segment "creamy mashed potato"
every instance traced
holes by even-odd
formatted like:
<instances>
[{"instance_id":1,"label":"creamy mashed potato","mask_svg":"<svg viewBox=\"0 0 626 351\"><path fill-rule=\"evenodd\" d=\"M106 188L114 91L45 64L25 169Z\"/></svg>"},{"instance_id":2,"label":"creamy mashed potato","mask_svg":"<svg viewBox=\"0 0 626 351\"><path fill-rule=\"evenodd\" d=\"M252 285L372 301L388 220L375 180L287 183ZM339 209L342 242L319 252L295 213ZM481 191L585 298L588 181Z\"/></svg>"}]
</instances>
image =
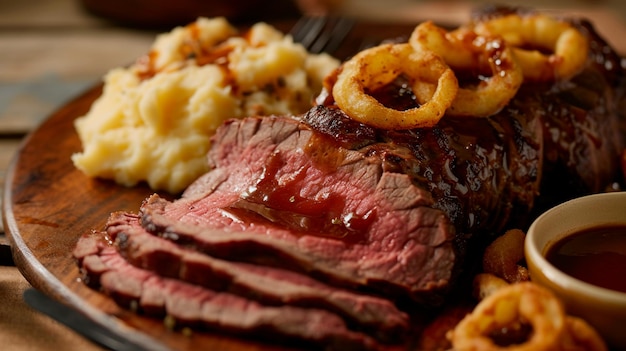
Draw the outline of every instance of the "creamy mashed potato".
<instances>
[{"instance_id":1,"label":"creamy mashed potato","mask_svg":"<svg viewBox=\"0 0 626 351\"><path fill-rule=\"evenodd\" d=\"M225 119L256 115L299 114L309 109L313 98L321 89L322 79L340 63L327 54L311 55L300 45L293 43L291 37L264 23L258 23L245 33L239 33L223 18L199 18L196 22L158 36L148 54L129 67L112 69L104 78L103 94L94 103L86 115L77 119L75 125L84 150L71 156L75 166L89 176L111 179L129 187L145 180L152 189L178 193L209 168L205 159L210 146L210 137Z\"/></svg>"}]
</instances>

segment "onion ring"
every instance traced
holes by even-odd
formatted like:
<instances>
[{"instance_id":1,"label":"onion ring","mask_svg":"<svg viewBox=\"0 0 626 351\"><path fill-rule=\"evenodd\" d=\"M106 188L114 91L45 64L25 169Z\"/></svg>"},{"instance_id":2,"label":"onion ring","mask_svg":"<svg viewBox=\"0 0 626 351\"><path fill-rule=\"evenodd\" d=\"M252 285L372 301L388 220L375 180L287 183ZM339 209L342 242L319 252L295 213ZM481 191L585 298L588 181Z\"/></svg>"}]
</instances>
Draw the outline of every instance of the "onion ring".
<instances>
[{"instance_id":1,"label":"onion ring","mask_svg":"<svg viewBox=\"0 0 626 351\"><path fill-rule=\"evenodd\" d=\"M586 322L582 319L571 316L566 316L566 334L563 338L561 344L561 350L600 351L606 351L607 347L604 341L595 329L594 329Z\"/></svg>"},{"instance_id":2,"label":"onion ring","mask_svg":"<svg viewBox=\"0 0 626 351\"><path fill-rule=\"evenodd\" d=\"M481 22L475 24L474 29L477 33L485 35L501 35L508 44L514 46L513 51L522 68L526 80L538 82L543 82L558 79L569 79L581 71L587 60L589 48L589 43L586 36L569 23L557 20L546 15L538 14L523 16L512 14ZM541 50L553 52L545 55ZM539 50L526 49L533 46Z\"/></svg>"},{"instance_id":3,"label":"onion ring","mask_svg":"<svg viewBox=\"0 0 626 351\"><path fill-rule=\"evenodd\" d=\"M430 20L417 26L412 33L408 42L417 50L424 48L432 51L441 56L444 60L453 70L458 71L470 72L473 78L478 78L478 83L476 87L460 87L457 96L447 113L452 116L461 116L484 117L492 115L501 110L514 97L523 81L522 69L514 58L511 50L500 37L479 36L473 31L460 29L449 33L444 29L435 25ZM421 91L428 91L428 88L415 89L419 101ZM490 72L489 76L483 76L483 72Z\"/></svg>"},{"instance_id":4,"label":"onion ring","mask_svg":"<svg viewBox=\"0 0 626 351\"><path fill-rule=\"evenodd\" d=\"M360 52L351 59L345 62L332 89L332 94L337 105L348 115L355 120L378 128L395 130L428 127L434 126L443 116L452 103L458 90L458 82L453 72L440 57L429 51L414 51L409 44L383 44ZM406 74L414 86L423 81L436 86L430 97L419 106L405 111L401 111L386 107L366 92L368 90L372 91L390 83L402 73Z\"/></svg>"},{"instance_id":5,"label":"onion ring","mask_svg":"<svg viewBox=\"0 0 626 351\"><path fill-rule=\"evenodd\" d=\"M493 332L518 323L529 323L532 327L532 333L525 343L515 345L515 351L535 351L559 349L560 341L566 331L565 322L566 315L561 302L548 290L530 282L509 285L499 289L480 302L471 314L467 315L448 335L456 351L477 350L489 351L496 350L506 350L507 348L496 345L489 335Z\"/></svg>"}]
</instances>

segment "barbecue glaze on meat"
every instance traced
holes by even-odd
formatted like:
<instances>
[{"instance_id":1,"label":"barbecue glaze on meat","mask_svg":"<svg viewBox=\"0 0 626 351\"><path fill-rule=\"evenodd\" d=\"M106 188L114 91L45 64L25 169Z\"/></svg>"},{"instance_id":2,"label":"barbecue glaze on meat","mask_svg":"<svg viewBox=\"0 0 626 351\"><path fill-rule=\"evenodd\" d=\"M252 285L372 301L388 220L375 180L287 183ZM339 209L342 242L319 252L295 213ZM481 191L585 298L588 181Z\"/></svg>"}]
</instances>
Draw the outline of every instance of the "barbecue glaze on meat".
<instances>
[{"instance_id":1,"label":"barbecue glaze on meat","mask_svg":"<svg viewBox=\"0 0 626 351\"><path fill-rule=\"evenodd\" d=\"M573 197L602 191L621 179L619 155L624 148L624 74L621 59L583 20L573 23L590 36L592 49L586 69L571 80L547 84L525 84L505 109L490 118L470 119L443 118L434 128L402 131L379 130L353 121L327 97L303 116L252 117L225 122L216 133L207 159L211 169L173 202L155 195L145 200L137 214L117 213L112 216L103 232L81 238L74 253L88 279L123 304L136 299L144 313L167 313L184 320L185 310L168 309L162 300L175 301L175 306L197 306L196 294L229 294L261 311L285 308L310 311L337 324L337 330L311 324L317 331L300 329L286 331L279 318L272 319L270 329L282 337L312 340L330 347L376 348L381 345L406 343L407 317L400 309L407 301L420 306L441 306L482 246L510 227L524 228L541 210ZM394 84L370 93L396 109L415 106L415 101L400 79ZM251 279L266 279L269 273L275 285L317 287L299 295L270 295ZM155 291L144 282L154 281L185 293L154 297ZM362 320L354 308L366 300L369 307L368 318ZM257 327L238 324L225 328L254 333ZM333 298L314 294L314 290L332 292ZM220 321L203 326L221 329ZM107 274L125 280L116 284ZM103 238L115 242L108 247ZM476 16L492 16L487 11ZM199 279L200 272L210 275Z\"/></svg>"}]
</instances>

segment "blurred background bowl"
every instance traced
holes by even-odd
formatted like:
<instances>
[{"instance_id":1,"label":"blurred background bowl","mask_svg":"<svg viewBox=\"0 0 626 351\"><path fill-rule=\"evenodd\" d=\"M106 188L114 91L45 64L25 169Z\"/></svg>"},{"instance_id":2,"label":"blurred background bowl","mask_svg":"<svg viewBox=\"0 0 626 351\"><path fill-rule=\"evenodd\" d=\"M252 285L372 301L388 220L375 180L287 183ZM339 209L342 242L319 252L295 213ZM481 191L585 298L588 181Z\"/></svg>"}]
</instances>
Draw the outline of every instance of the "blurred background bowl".
<instances>
[{"instance_id":1,"label":"blurred background bowl","mask_svg":"<svg viewBox=\"0 0 626 351\"><path fill-rule=\"evenodd\" d=\"M265 21L295 17L301 12L298 2L290 0L219 0L215 1L205 0L80 0L83 7L90 13L112 21L118 24L131 27L157 29L165 29L190 23L200 16L209 17L223 16L233 23L250 23L261 20Z\"/></svg>"},{"instance_id":2,"label":"blurred background bowl","mask_svg":"<svg viewBox=\"0 0 626 351\"><path fill-rule=\"evenodd\" d=\"M586 229L608 225L626 226L626 192L614 192L587 196L571 200L549 210L537 218L528 230L525 243L525 254L532 281L536 282L548 288L561 298L567 309L568 313L582 317L596 329L605 339L609 344L621 350L626 350L626 293L602 288L574 278L558 269L546 259L546 252L556 242L568 236Z\"/></svg>"}]
</instances>

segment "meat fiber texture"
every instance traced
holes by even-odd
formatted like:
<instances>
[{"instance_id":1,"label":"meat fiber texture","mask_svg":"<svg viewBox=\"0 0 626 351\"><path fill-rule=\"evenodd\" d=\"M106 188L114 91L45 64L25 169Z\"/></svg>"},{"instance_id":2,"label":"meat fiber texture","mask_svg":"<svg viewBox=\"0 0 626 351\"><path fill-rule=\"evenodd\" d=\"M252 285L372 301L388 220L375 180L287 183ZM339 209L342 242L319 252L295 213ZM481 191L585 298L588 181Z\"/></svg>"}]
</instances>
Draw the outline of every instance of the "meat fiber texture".
<instances>
[{"instance_id":1,"label":"meat fiber texture","mask_svg":"<svg viewBox=\"0 0 626 351\"><path fill-rule=\"evenodd\" d=\"M217 130L208 157L209 171L189 187L178 200L168 201L155 194L143 202L137 214L121 213L111 215L105 232L84 236L74 252L89 280L126 306L129 300L138 300L141 312L167 314L183 322L255 335L261 327L287 339L299 338L316 344L369 349L392 343L403 344L410 320L397 306L415 305L432 307L441 305L484 244L511 227L524 228L541 210L573 197L602 191L621 179L618 156L624 148L624 74L620 58L585 22L575 23L591 37L591 53L585 70L569 81L550 84L524 84L514 99L497 115L479 119L454 119L446 116L434 128L403 131L377 130L352 120L329 100L300 117L255 117L228 121ZM324 323L305 325L319 330L293 330L284 325L292 322L274 319L269 327L237 320L215 321L209 316L193 315L211 296L226 296L218 306L223 316L241 314L242 303L260 312L277 308L302 309L333 320L334 329L323 328ZM406 108L413 100L393 93L393 89L371 93ZM155 295L144 283L153 280L172 287L172 295ZM267 279L285 290L267 291L260 282ZM111 247L102 238L115 239ZM122 283L104 277L115 275ZM211 273L204 280L199 272Z\"/></svg>"},{"instance_id":2,"label":"meat fiber texture","mask_svg":"<svg viewBox=\"0 0 626 351\"><path fill-rule=\"evenodd\" d=\"M139 224L139 217L124 213L114 213L107 224L107 236L117 242L118 251L131 263L138 267L157 272L162 276L174 278L215 290L235 292L247 298L256 299L265 304L274 305L290 304L305 307L315 307L328 309L341 315L350 322L357 324L383 339L391 340L407 330L409 319L406 313L401 311L389 300L336 288L322 283L305 275L283 269L217 259L208 255L179 246L168 240L152 235Z\"/></svg>"},{"instance_id":3,"label":"meat fiber texture","mask_svg":"<svg viewBox=\"0 0 626 351\"><path fill-rule=\"evenodd\" d=\"M440 289L448 283L455 259L452 246L453 228L443 212L432 208L433 200L430 193L414 185L406 174L385 172L380 158L330 145L304 124L289 118L247 118L242 122L233 120L218 131L216 139L220 141L209 155L214 171L201 178L175 202L168 202L154 195L141 206L143 225L151 231L180 242L187 242L208 254L234 259L259 262L275 257L303 271L347 287L371 287L377 290L417 297L422 292ZM224 241L230 246L227 251L220 243ZM254 251L245 248L254 245Z\"/></svg>"},{"instance_id":4,"label":"meat fiber texture","mask_svg":"<svg viewBox=\"0 0 626 351\"><path fill-rule=\"evenodd\" d=\"M323 345L329 349L344 350L360 350L377 349L377 344L374 339L362 333L351 331L343 320L335 314L323 309L264 305L228 292L216 291L179 280L158 275L151 271L139 268L131 264L113 247L103 241L103 236L96 234L82 237L75 255L80 262L87 282L108 294L121 306L137 309L150 316L162 317L166 315L174 319L176 324L204 328L217 329L239 335L254 335L258 337L278 334L287 340L307 341L312 346Z\"/></svg>"}]
</instances>

